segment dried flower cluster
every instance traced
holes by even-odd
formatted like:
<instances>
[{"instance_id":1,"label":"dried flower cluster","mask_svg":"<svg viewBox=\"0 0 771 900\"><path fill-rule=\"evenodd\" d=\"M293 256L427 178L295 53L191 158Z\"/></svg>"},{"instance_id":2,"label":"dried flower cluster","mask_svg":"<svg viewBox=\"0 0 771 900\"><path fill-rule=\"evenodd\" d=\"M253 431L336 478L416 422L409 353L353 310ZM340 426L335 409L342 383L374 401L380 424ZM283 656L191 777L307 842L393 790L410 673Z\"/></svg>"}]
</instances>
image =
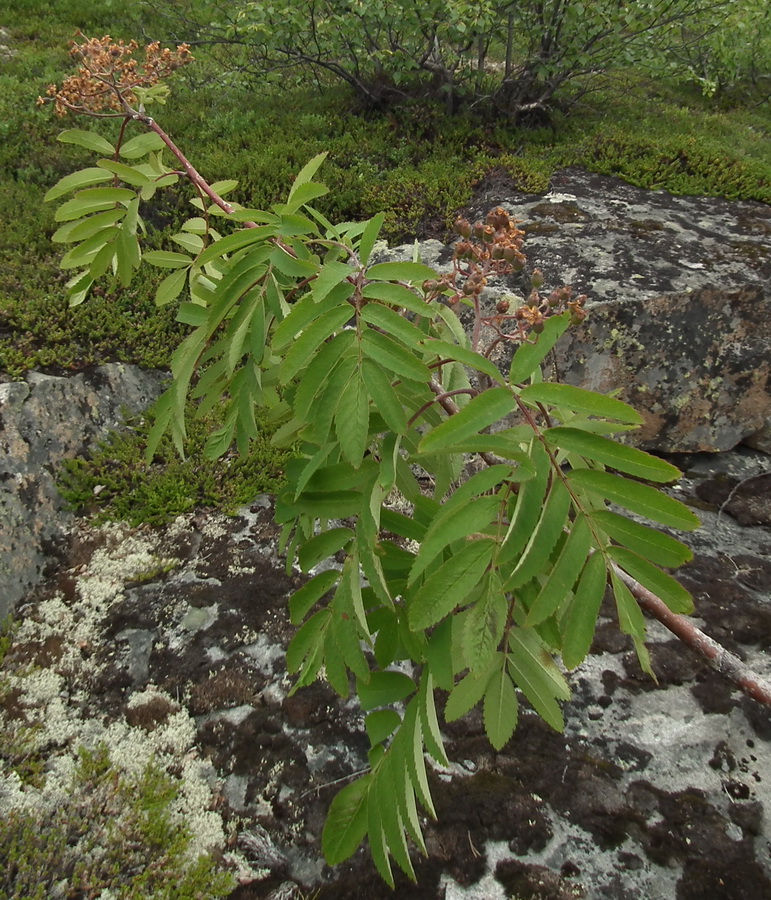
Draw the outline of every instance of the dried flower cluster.
<instances>
[{"instance_id":1,"label":"dried flower cluster","mask_svg":"<svg viewBox=\"0 0 771 900\"><path fill-rule=\"evenodd\" d=\"M71 42L70 55L81 63L78 72L68 77L59 89L54 83L47 88L47 97L38 97L38 103L54 102L56 115L64 116L69 112L97 115L124 115L137 104L136 89L151 88L180 67L194 61L188 45L182 44L175 49L161 48L159 42L152 42L145 47L145 60L142 64L133 56L139 48L137 41L115 42L108 34L101 38L87 38L82 33L83 43Z\"/></svg>"},{"instance_id":2,"label":"dried flower cluster","mask_svg":"<svg viewBox=\"0 0 771 900\"><path fill-rule=\"evenodd\" d=\"M581 323L586 316L584 294L572 299L573 289L568 286L557 288L544 297L538 292L545 282L541 269L534 269L530 276L530 292L524 304L511 313L509 299L498 300L494 316L482 316L480 298L490 275L503 276L524 271L527 259L522 249L525 234L503 208L495 207L485 218L472 224L467 219L460 217L455 221L455 231L462 238L454 246L452 272L446 274L438 281L429 280L422 285L427 295L438 296L449 288L456 292L448 299L453 306L465 299L474 304L477 320L498 333L496 343L502 339L520 341L526 338L529 332L540 333L547 317L566 311L571 312L571 324ZM516 326L515 332L507 333L503 328L508 320Z\"/></svg>"}]
</instances>

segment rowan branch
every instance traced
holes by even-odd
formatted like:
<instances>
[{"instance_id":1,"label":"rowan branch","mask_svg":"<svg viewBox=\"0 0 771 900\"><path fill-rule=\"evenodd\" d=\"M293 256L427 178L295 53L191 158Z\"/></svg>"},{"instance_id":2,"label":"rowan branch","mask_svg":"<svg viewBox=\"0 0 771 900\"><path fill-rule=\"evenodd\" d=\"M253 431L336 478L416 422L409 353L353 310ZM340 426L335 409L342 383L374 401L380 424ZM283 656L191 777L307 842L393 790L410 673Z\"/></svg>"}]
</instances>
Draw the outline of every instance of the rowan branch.
<instances>
[{"instance_id":1,"label":"rowan branch","mask_svg":"<svg viewBox=\"0 0 771 900\"><path fill-rule=\"evenodd\" d=\"M613 571L625 584L643 609L660 622L686 645L706 659L710 666L733 681L736 686L751 698L767 706L771 706L771 684L752 670L738 657L692 624L687 617L672 612L661 599L613 563Z\"/></svg>"}]
</instances>

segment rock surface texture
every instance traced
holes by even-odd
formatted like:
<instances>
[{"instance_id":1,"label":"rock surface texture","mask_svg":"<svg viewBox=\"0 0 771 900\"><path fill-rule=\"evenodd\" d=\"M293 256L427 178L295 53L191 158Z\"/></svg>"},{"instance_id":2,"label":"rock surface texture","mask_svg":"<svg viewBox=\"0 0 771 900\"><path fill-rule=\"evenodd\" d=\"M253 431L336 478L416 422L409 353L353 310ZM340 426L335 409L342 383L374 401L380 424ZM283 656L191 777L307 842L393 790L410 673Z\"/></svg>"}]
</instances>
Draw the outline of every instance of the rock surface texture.
<instances>
[{"instance_id":1,"label":"rock surface texture","mask_svg":"<svg viewBox=\"0 0 771 900\"><path fill-rule=\"evenodd\" d=\"M636 188L616 178L569 169L556 173L547 195L516 194L506 176L491 176L480 184L473 205L463 212L472 222L500 205L517 219L526 233L525 248L531 268L539 267L546 278L542 294L567 283L589 297L587 322L564 335L549 363L563 381L603 392L617 391L646 417L646 425L633 439L646 449L662 452L724 451L744 441L771 453L771 207L762 203L686 197ZM486 294L490 312L502 294L526 295L530 285L517 275L501 283L492 282ZM422 245L422 258L429 264L447 265L450 251L434 240ZM412 258L413 246L389 250L389 258Z\"/></svg>"},{"instance_id":2,"label":"rock surface texture","mask_svg":"<svg viewBox=\"0 0 771 900\"><path fill-rule=\"evenodd\" d=\"M235 849L249 862L232 900L267 898L288 881L317 898L385 900L395 895L379 880L365 851L334 871L322 864L319 839L326 810L338 787L366 765L368 742L356 702L342 700L322 681L291 696L284 655L292 632L286 602L302 576L285 574L278 554L270 499L264 496L234 519L214 513L183 516L165 530L76 527L63 565L20 610L28 629L41 619L45 642L28 630L19 650L21 663L55 667L64 680L56 699L106 729L123 722L149 741L170 715L187 715L194 721L196 754L218 772L217 807ZM418 885L397 881L399 898L501 900L511 897L544 900L704 900L771 900L771 779L771 712L749 700L654 622L650 629L650 648L657 685L640 671L633 649L614 623L613 604L606 604L590 659L570 676L575 699L565 707L566 731L560 735L526 711L512 740L500 754L489 748L478 713L451 724L440 721L452 767L430 775L439 821L424 823L430 858L417 861ZM681 574L696 598L699 624L766 677L771 676L771 529L766 525L739 525L735 519L771 521L768 492L758 505L759 487L770 479L764 455L747 450L689 457L677 495L701 507L705 530L687 536L697 557ZM144 709L138 699L154 692L173 701ZM59 741L51 741L50 754L73 752Z\"/></svg>"},{"instance_id":3,"label":"rock surface texture","mask_svg":"<svg viewBox=\"0 0 771 900\"><path fill-rule=\"evenodd\" d=\"M0 383L0 621L40 578L51 557L51 549L72 519L55 487L54 470L63 459L81 455L97 440L119 425L126 415L143 411L161 392L162 374L119 364L108 364L74 376L62 377L31 373L26 381Z\"/></svg>"}]
</instances>

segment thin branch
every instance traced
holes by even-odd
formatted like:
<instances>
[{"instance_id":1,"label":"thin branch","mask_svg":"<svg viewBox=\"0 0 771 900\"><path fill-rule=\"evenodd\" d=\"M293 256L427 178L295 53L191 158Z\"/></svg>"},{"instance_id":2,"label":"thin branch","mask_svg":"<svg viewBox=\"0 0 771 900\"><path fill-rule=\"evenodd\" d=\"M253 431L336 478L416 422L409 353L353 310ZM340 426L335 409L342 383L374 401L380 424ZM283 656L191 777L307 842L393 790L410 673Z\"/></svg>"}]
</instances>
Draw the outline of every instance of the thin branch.
<instances>
[{"instance_id":1,"label":"thin branch","mask_svg":"<svg viewBox=\"0 0 771 900\"><path fill-rule=\"evenodd\" d=\"M711 667L729 678L740 689L751 698L764 705L771 706L771 684L752 670L738 657L692 624L687 617L672 612L658 596L654 594L613 563L613 570L629 589L642 608L660 622L685 644L705 658Z\"/></svg>"}]
</instances>

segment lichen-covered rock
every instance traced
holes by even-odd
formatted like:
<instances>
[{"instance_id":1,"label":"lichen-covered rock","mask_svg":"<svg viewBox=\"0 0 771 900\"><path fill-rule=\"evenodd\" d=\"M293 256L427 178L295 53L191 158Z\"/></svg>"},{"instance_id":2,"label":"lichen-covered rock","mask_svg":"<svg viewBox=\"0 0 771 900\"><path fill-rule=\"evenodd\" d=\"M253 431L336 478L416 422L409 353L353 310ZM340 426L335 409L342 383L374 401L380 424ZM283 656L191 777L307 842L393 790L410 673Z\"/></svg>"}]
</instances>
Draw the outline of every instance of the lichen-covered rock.
<instances>
[{"instance_id":1,"label":"lichen-covered rock","mask_svg":"<svg viewBox=\"0 0 771 900\"><path fill-rule=\"evenodd\" d=\"M525 247L530 269L540 268L545 276L542 294L565 284L588 296L586 325L564 337L556 350L557 376L564 381L601 392L617 391L644 415L647 423L633 439L648 449L663 452L724 451L744 442L764 452L771 452L771 297L766 286L771 283L771 206L757 202L730 201L718 198L684 197L638 188L617 179L570 168L555 173L547 195L517 194L507 177L490 177L479 185L472 205L462 213L471 220L483 218L492 207L501 206L515 218L526 233ZM491 281L482 299L491 315L502 294L523 299L531 288L526 274ZM446 270L451 264L451 250L428 240L419 246L422 261ZM415 248L410 245L382 252L381 259L411 259ZM507 372L507 354L514 348L498 349L496 361ZM473 326L470 310L461 315L465 325Z\"/></svg>"},{"instance_id":2,"label":"lichen-covered rock","mask_svg":"<svg viewBox=\"0 0 771 900\"><path fill-rule=\"evenodd\" d=\"M564 335L555 351L555 364L560 380L603 393L615 391L643 415L646 423L629 437L645 449L666 452L727 451L762 430L771 418L771 301L757 285L735 290L705 289L625 302L594 305L586 322Z\"/></svg>"},{"instance_id":3,"label":"lichen-covered rock","mask_svg":"<svg viewBox=\"0 0 771 900\"><path fill-rule=\"evenodd\" d=\"M0 384L0 621L39 579L51 557L51 550L71 518L55 486L54 470L62 460L84 453L92 444L121 423L125 415L140 412L159 396L164 376L160 373L120 364L109 364L69 377L60 377L31 372L26 381Z\"/></svg>"}]
</instances>

